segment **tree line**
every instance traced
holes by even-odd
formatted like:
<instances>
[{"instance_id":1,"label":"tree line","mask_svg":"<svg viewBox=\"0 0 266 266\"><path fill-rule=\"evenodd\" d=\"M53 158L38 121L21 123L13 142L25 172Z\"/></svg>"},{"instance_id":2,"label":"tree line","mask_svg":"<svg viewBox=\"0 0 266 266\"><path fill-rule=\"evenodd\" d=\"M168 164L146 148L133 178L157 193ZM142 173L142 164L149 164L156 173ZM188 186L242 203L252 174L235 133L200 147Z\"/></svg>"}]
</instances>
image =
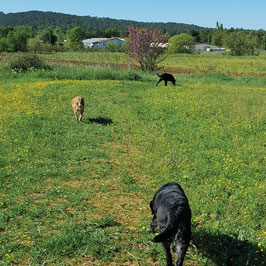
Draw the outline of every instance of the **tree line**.
<instances>
[{"instance_id":1,"label":"tree line","mask_svg":"<svg viewBox=\"0 0 266 266\"><path fill-rule=\"evenodd\" d=\"M81 40L94 37L110 37L114 36L118 37L121 32L115 27L109 27L102 30L90 31L85 31L82 27L78 26L65 30L64 27L57 26L59 27L36 28L32 26L10 26L6 27L2 26L0 29L0 52L11 52L26 51L41 52L72 50L80 50L84 49ZM222 24L217 23L216 28L212 29L206 28L195 30L195 29L186 31L173 35L158 28L163 34L167 34L170 38L170 41L177 38L180 41L182 35L183 40L180 42L183 46L175 51L179 53L192 52L191 45L196 42L216 45L219 47L224 47L230 49L230 53L235 56L248 55L258 55L261 50L266 50L266 30L260 30L224 29ZM129 33L127 29L123 36L124 38L128 38ZM67 40L67 45L63 45L65 40ZM183 49L188 47L190 49Z\"/></svg>"},{"instance_id":2,"label":"tree line","mask_svg":"<svg viewBox=\"0 0 266 266\"><path fill-rule=\"evenodd\" d=\"M36 31L50 28L53 30L60 28L60 30L66 34L67 30L78 26L87 33L89 37L104 37L107 29L116 28L116 37L126 37L128 34L128 25L137 28L155 28L159 29L165 33L167 32L171 35L177 34L191 30L201 30L199 26L182 23L165 23L157 22L159 23L140 22L129 20L102 18L87 16L79 16L60 13L52 12L31 11L27 12L23 12L5 14L0 11L0 26L6 27L25 26L29 27L30 26Z\"/></svg>"},{"instance_id":3,"label":"tree line","mask_svg":"<svg viewBox=\"0 0 266 266\"><path fill-rule=\"evenodd\" d=\"M51 12L30 11L26 12L5 14L0 11L0 52L10 52L25 51L42 52L72 50L80 50L84 49L81 40L96 37L117 37L128 38L129 34L128 27L148 29L156 29L169 36L170 42L178 36L182 35L182 41L180 41L181 37L178 37L181 46L180 49L171 49L177 53L192 52L191 43L197 42L202 43L211 44L230 49L230 53L235 56L248 55L258 55L261 50L266 50L266 30L225 29L218 21L215 28L204 28L193 25L178 23L148 23L124 20L119 20L107 18L101 18L86 16L77 16ZM118 47L112 47L108 47L112 51L119 51ZM65 40L67 40L67 45L63 45Z\"/></svg>"}]
</instances>

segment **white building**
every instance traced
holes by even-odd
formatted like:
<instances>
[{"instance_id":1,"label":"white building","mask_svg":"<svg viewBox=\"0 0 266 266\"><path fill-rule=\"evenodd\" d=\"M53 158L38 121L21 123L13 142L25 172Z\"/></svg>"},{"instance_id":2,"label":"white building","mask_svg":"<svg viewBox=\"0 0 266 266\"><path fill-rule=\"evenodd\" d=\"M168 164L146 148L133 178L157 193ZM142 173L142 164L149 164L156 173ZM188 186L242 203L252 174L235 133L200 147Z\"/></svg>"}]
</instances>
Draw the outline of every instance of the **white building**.
<instances>
[{"instance_id":1,"label":"white building","mask_svg":"<svg viewBox=\"0 0 266 266\"><path fill-rule=\"evenodd\" d=\"M224 48L220 48L214 45L205 44L199 43L195 43L193 44L194 46L195 51L203 52L218 51L225 51L225 49Z\"/></svg>"},{"instance_id":2,"label":"white building","mask_svg":"<svg viewBox=\"0 0 266 266\"><path fill-rule=\"evenodd\" d=\"M124 39L112 37L113 38L93 38L87 39L82 41L84 45L85 46L90 48L94 47L99 48L105 48L108 42L113 42L122 46L124 45Z\"/></svg>"},{"instance_id":3,"label":"white building","mask_svg":"<svg viewBox=\"0 0 266 266\"><path fill-rule=\"evenodd\" d=\"M168 43L151 43L150 47L157 47L164 48L168 48Z\"/></svg>"}]
</instances>

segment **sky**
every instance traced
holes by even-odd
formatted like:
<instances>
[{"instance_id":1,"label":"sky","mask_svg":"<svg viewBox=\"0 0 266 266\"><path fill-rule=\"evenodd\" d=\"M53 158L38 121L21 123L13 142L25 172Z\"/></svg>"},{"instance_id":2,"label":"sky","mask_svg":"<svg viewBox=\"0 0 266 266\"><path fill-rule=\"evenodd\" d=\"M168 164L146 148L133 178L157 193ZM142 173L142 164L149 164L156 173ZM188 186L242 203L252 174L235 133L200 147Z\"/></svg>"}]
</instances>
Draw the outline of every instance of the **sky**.
<instances>
[{"instance_id":1,"label":"sky","mask_svg":"<svg viewBox=\"0 0 266 266\"><path fill-rule=\"evenodd\" d=\"M223 24L224 28L234 28L253 29L255 30L262 29L266 30L266 0L128 0L77 0L73 1L67 0L0 0L0 11L7 13L14 13L34 10L43 11L50 11L82 16L105 17L120 19L132 20L144 22L171 22L193 24L198 26L214 28L217 21Z\"/></svg>"}]
</instances>

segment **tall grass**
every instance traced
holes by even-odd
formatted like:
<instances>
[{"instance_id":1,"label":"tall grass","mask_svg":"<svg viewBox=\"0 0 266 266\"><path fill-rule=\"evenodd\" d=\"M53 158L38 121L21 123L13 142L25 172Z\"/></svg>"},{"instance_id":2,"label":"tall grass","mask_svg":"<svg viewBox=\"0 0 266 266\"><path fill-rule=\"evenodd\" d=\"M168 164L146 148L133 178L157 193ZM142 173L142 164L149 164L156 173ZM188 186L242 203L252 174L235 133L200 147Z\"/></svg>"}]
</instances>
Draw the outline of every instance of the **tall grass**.
<instances>
[{"instance_id":1,"label":"tall grass","mask_svg":"<svg viewBox=\"0 0 266 266\"><path fill-rule=\"evenodd\" d=\"M204 53L202 54L196 54L186 55L182 54L168 55L164 61L160 65L161 71L172 69L178 69L182 71L194 72L236 74L259 76L265 76L266 70L266 57L264 52L259 56L248 56L236 57L223 54L214 54ZM134 69L138 64L129 59L127 55L124 53L97 52L93 53L78 52L74 53L66 52L61 53L43 54L39 55L41 58L55 63L82 64L94 65L107 67L120 66L127 69ZM3 54L2 57L4 58L7 56Z\"/></svg>"},{"instance_id":2,"label":"tall grass","mask_svg":"<svg viewBox=\"0 0 266 266\"><path fill-rule=\"evenodd\" d=\"M188 70L200 72L229 73L234 74L265 75L266 71L266 58L264 53L260 56L249 56L237 57L221 54L213 54L203 53L205 54L200 54L182 55L184 54L169 55L159 66L163 68L175 68L183 70ZM56 54L41 55L42 58L56 61L61 60L67 60L88 63L93 63L106 66L114 64L131 66L128 65L129 59L126 54L122 53L54 53Z\"/></svg>"},{"instance_id":3,"label":"tall grass","mask_svg":"<svg viewBox=\"0 0 266 266\"><path fill-rule=\"evenodd\" d=\"M239 74L261 75L265 75L266 71L266 56L251 56L235 57L227 55L219 54L214 55L205 53L207 54L203 54L181 55L183 54L169 56L162 64L165 67L176 68L181 69L192 70L202 72L209 72Z\"/></svg>"},{"instance_id":4,"label":"tall grass","mask_svg":"<svg viewBox=\"0 0 266 266\"><path fill-rule=\"evenodd\" d=\"M74 66L50 65L50 69L44 69L40 70L32 69L28 70L27 75L23 73L12 71L8 65L0 64L0 84L7 81L20 82L23 80L27 81L50 80L121 80L151 82L156 85L159 77L153 72L142 72L134 70L125 70L108 67ZM196 83L200 82L207 83L214 83L235 85L259 87L264 87L266 82L266 78L262 77L259 78L255 77L234 77L221 73L210 73L198 74L192 73L190 74L174 74L176 80L178 85L185 83Z\"/></svg>"},{"instance_id":5,"label":"tall grass","mask_svg":"<svg viewBox=\"0 0 266 266\"><path fill-rule=\"evenodd\" d=\"M118 64L127 64L128 62L128 58L126 54L125 53L103 52L93 52L89 53L83 52L61 52L63 53L44 54L40 54L40 55L43 59L50 60L60 61L61 60L65 60L88 63L93 63L101 65Z\"/></svg>"}]
</instances>

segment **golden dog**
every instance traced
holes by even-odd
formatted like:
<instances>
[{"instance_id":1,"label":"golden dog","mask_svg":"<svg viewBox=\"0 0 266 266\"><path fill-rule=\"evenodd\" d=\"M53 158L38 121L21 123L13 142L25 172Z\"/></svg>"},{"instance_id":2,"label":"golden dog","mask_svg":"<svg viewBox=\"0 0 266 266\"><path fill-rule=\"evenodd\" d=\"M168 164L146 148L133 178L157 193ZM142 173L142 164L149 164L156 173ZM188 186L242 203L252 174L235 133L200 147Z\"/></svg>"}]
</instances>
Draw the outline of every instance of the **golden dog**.
<instances>
[{"instance_id":1,"label":"golden dog","mask_svg":"<svg viewBox=\"0 0 266 266\"><path fill-rule=\"evenodd\" d=\"M71 104L73 108L74 114L77 122L80 122L82 119L83 114L84 110L84 99L82 97L78 96L77 96L71 100ZM78 111L80 114L79 119L78 116Z\"/></svg>"}]
</instances>

